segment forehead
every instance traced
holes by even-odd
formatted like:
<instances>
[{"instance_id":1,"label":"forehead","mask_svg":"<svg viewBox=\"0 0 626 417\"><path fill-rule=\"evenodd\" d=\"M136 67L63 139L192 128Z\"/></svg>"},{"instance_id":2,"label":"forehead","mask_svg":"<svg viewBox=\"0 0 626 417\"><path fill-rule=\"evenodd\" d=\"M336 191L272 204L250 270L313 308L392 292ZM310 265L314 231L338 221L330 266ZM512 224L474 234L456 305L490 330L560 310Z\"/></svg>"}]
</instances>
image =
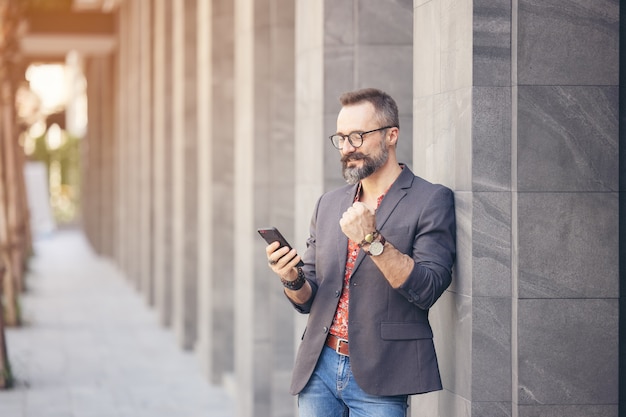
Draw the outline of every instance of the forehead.
<instances>
[{"instance_id":1,"label":"forehead","mask_svg":"<svg viewBox=\"0 0 626 417\"><path fill-rule=\"evenodd\" d=\"M344 106L340 111L337 118L337 132L348 133L354 131L362 131L370 129L376 124L374 106L369 102L365 101L360 103Z\"/></svg>"}]
</instances>

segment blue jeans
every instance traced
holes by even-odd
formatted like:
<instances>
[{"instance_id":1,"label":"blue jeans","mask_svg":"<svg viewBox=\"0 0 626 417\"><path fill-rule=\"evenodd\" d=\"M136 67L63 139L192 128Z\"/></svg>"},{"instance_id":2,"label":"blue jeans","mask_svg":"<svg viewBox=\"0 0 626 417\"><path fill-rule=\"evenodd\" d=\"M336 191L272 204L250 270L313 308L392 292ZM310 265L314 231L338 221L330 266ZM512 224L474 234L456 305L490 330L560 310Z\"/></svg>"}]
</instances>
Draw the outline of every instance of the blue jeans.
<instances>
[{"instance_id":1,"label":"blue jeans","mask_svg":"<svg viewBox=\"0 0 626 417\"><path fill-rule=\"evenodd\" d=\"M408 406L406 395L392 396L376 396L365 393L357 384L352 374L349 357L340 355L328 346L324 346L314 372L304 389L300 393L298 399L299 417L405 417Z\"/></svg>"}]
</instances>

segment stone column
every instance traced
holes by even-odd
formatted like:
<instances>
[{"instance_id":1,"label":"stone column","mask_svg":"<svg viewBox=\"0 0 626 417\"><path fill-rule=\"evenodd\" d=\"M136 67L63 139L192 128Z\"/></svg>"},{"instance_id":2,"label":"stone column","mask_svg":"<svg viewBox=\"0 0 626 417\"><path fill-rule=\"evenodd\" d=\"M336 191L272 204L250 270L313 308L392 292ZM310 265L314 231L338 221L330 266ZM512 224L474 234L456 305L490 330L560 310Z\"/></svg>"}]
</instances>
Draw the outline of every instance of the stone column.
<instances>
[{"instance_id":1,"label":"stone column","mask_svg":"<svg viewBox=\"0 0 626 417\"><path fill-rule=\"evenodd\" d=\"M618 238L615 226L618 218L617 173L618 4L600 4L582 9L556 2L499 4L485 1L429 1L415 6L415 161L421 175L448 185L455 190L458 222L457 257L454 282L432 313L445 391L413 398L413 415L484 416L520 416L562 414L578 416L596 414L617 416Z\"/></svg>"},{"instance_id":2,"label":"stone column","mask_svg":"<svg viewBox=\"0 0 626 417\"><path fill-rule=\"evenodd\" d=\"M115 224L116 214L116 187L118 173L115 168L115 163L117 155L117 143L114 139L116 131L116 119L114 114L115 106L115 91L112 87L116 81L114 64L116 64L113 55L98 57L102 67L102 90L101 117L102 123L101 130L103 145L102 154L103 168L100 174L102 179L102 191L101 196L104 213L102 220L102 246L102 254L112 260L115 252L116 232Z\"/></svg>"},{"instance_id":3,"label":"stone column","mask_svg":"<svg viewBox=\"0 0 626 417\"><path fill-rule=\"evenodd\" d=\"M439 415L464 416L467 408L466 399L472 396L472 327L476 322L472 323L472 206L474 202L471 182L472 157L471 153L472 127L471 108L472 88L472 1L463 0L450 3L438 0L416 4L414 11L414 132L413 159L416 174L432 182L444 184L454 190L457 220L457 256L452 284L435 305L430 314L442 378L445 390L438 393L415 396L412 400L412 416ZM506 235L505 242L492 250L507 249Z\"/></svg>"},{"instance_id":4,"label":"stone column","mask_svg":"<svg viewBox=\"0 0 626 417\"><path fill-rule=\"evenodd\" d=\"M152 18L151 2L141 1L138 5L137 23L139 34L138 45L139 73L138 88L138 118L137 123L139 135L136 137L138 153L138 187L137 191L138 199L138 257L137 261L138 269L137 279L142 293L148 304L152 305L154 301L154 293L152 272L153 212L152 196L153 188L152 165L153 161L152 118L153 109L152 92L152 43L153 35L151 18Z\"/></svg>"},{"instance_id":5,"label":"stone column","mask_svg":"<svg viewBox=\"0 0 626 417\"><path fill-rule=\"evenodd\" d=\"M239 0L235 4L235 165L235 292L236 305L246 307L235 309L235 369L239 396L237 415L275 416L290 415L292 410L287 390L289 370L286 363L293 361L292 309L283 298L281 285L267 266L264 252L265 242L257 235L256 228L274 224L293 242L294 200L294 137L293 27L294 11L292 2Z\"/></svg>"},{"instance_id":6,"label":"stone column","mask_svg":"<svg viewBox=\"0 0 626 417\"><path fill-rule=\"evenodd\" d=\"M198 86L197 90L198 134L198 153L198 272L198 337L195 347L206 375L212 379L214 369L213 356L213 349L215 337L213 332L214 312L213 292L214 282L214 277L212 273L212 265L214 261L213 237L213 183L212 172L214 141L212 134L212 70L213 30L212 1L198 2L197 17L197 62Z\"/></svg>"},{"instance_id":7,"label":"stone column","mask_svg":"<svg viewBox=\"0 0 626 417\"><path fill-rule=\"evenodd\" d=\"M593 3L584 8L552 0L538 3L524 1L514 5L515 42L513 76L513 167L514 171L513 236L518 251L514 253L513 296L513 327L514 353L513 406L520 416L562 414L578 417L596 414L618 416L618 328L619 292L618 219L619 161L618 156L619 114L619 2Z\"/></svg>"},{"instance_id":8,"label":"stone column","mask_svg":"<svg viewBox=\"0 0 626 417\"><path fill-rule=\"evenodd\" d=\"M173 245L172 241L173 219L173 177L172 173L174 133L173 126L172 86L174 81L172 69L173 65L172 2L168 1L162 2L154 2L154 21L153 66L154 112L152 121L153 131L153 199L152 203L154 216L153 228L152 267L154 291L154 301L161 324L168 326L172 324L172 285Z\"/></svg>"},{"instance_id":9,"label":"stone column","mask_svg":"<svg viewBox=\"0 0 626 417\"><path fill-rule=\"evenodd\" d=\"M81 223L86 236L91 246L99 254L101 250L101 235L102 231L100 220L104 216L100 205L101 185L100 176L103 166L100 156L102 154L103 138L101 132L103 122L101 118L102 90L103 83L100 62L95 59L85 59L85 78L87 86L88 108L87 106L89 125L85 136L81 141L81 187L80 191L81 201Z\"/></svg>"},{"instance_id":10,"label":"stone column","mask_svg":"<svg viewBox=\"0 0 626 417\"><path fill-rule=\"evenodd\" d=\"M117 117L116 147L118 151L116 162L118 174L116 184L117 195L116 240L116 259L121 271L128 272L129 245L128 236L129 213L128 200L129 190L128 162L128 123L129 99L128 95L129 75L129 32L130 20L128 15L129 3L121 3L118 15L119 20L117 72L118 76L118 81L116 85L117 97Z\"/></svg>"},{"instance_id":11,"label":"stone column","mask_svg":"<svg viewBox=\"0 0 626 417\"><path fill-rule=\"evenodd\" d=\"M88 118L89 122L86 136L83 140L83 173L81 194L82 206L82 222L87 236L94 250L98 253L109 257L113 256L114 244L113 240L115 205L114 184L115 174L113 157L115 149L113 122L113 92L110 86L114 84L112 65L112 57L108 55L90 57L86 59L86 71L85 76L87 87L88 109Z\"/></svg>"},{"instance_id":12,"label":"stone column","mask_svg":"<svg viewBox=\"0 0 626 417\"><path fill-rule=\"evenodd\" d=\"M233 292L234 284L234 273L237 251L235 247L234 230L235 213L234 206L234 175L235 169L234 146L235 139L234 76L234 2L229 0L215 0L213 4L213 79L214 83L213 96L213 124L212 128L213 150L213 223L214 227L213 244L214 261L212 270L214 279L213 294L214 313L213 362L213 381L218 382L224 374L232 374L234 370L234 331L234 311L236 304Z\"/></svg>"},{"instance_id":13,"label":"stone column","mask_svg":"<svg viewBox=\"0 0 626 417\"><path fill-rule=\"evenodd\" d=\"M166 140L169 136L166 131L166 75L166 38L170 35L166 31L166 21L169 15L166 14L166 2L154 2L153 15L153 22L154 34L152 48L152 58L151 65L153 73L152 82L153 102L152 107L153 115L152 119L153 147L152 169L153 187L151 206L153 207L153 228L152 251L153 255L151 265L154 290L154 304L162 323L165 324L163 318L165 311L164 300L166 291L165 284L167 278L165 268L166 262L166 219L167 215L166 206L167 197L166 192L166 159L168 155L165 151Z\"/></svg>"},{"instance_id":14,"label":"stone column","mask_svg":"<svg viewBox=\"0 0 626 417\"><path fill-rule=\"evenodd\" d=\"M135 287L140 288L139 276L140 272L140 265L139 261L141 242L140 233L139 182L140 150L139 105L140 107L139 94L140 73L139 44L140 35L138 22L140 2L136 1L129 1L121 4L119 13L120 19L120 62L119 73L121 78L119 88L120 94L119 113L120 127L118 140L120 152L119 157L120 170L119 185L120 194L119 229L119 252L120 266Z\"/></svg>"},{"instance_id":15,"label":"stone column","mask_svg":"<svg viewBox=\"0 0 626 417\"><path fill-rule=\"evenodd\" d=\"M234 175L235 165L233 151L234 143L234 3L229 0L213 0L211 6L198 13L203 22L198 28L200 39L199 55L203 68L198 71L211 85L203 86L199 100L211 100L201 104L199 134L208 147L200 153L207 159L201 165L203 172L199 175L202 200L199 213L203 230L200 235L204 249L200 249L199 277L201 284L199 306L199 338L197 348L207 377L214 383L231 382L234 369L233 357L234 335L234 300L233 296L235 252L234 243Z\"/></svg>"},{"instance_id":16,"label":"stone column","mask_svg":"<svg viewBox=\"0 0 626 417\"><path fill-rule=\"evenodd\" d=\"M141 150L140 108L141 62L140 58L141 50L140 11L142 2L136 0L128 1L128 29L126 42L129 44L127 57L128 81L125 97L128 103L127 111L125 115L126 120L126 177L121 180L128 182L126 186L128 215L125 232L125 236L128 242L128 255L126 259L126 272L128 278L136 289L141 290L140 272L141 236L141 216L140 205L141 185L140 180L142 159Z\"/></svg>"},{"instance_id":17,"label":"stone column","mask_svg":"<svg viewBox=\"0 0 626 417\"><path fill-rule=\"evenodd\" d=\"M328 145L324 139L326 133L324 120L324 3L306 0L296 0L295 82L296 88L295 125L295 173L296 181L295 196L294 241L292 245L302 254L306 248L305 242L308 237L312 209L324 189L325 167L324 159L325 149ZM307 316L292 312L291 314L295 317L293 339L294 351L299 346L303 332L306 326ZM291 409L293 416L297 415L297 403L294 399Z\"/></svg>"},{"instance_id":18,"label":"stone column","mask_svg":"<svg viewBox=\"0 0 626 417\"><path fill-rule=\"evenodd\" d=\"M197 85L197 40L196 25L197 2L190 0L178 0L173 2L173 121L173 216L174 221L173 242L173 324L179 343L185 348L192 348L196 340L197 326L197 260L198 182L197 107L196 91Z\"/></svg>"}]
</instances>

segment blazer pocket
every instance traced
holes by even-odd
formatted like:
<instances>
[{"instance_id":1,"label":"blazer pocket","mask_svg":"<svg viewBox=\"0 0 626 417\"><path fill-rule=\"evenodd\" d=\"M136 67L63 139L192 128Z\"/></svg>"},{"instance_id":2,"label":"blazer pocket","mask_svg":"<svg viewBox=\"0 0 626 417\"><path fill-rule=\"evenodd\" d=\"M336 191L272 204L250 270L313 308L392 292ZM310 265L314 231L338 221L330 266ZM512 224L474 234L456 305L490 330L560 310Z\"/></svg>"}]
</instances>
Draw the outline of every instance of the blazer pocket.
<instances>
[{"instance_id":1,"label":"blazer pocket","mask_svg":"<svg viewBox=\"0 0 626 417\"><path fill-rule=\"evenodd\" d=\"M404 340L427 339L432 339L433 335L432 330L428 322L383 322L381 325L381 338L384 340Z\"/></svg>"}]
</instances>

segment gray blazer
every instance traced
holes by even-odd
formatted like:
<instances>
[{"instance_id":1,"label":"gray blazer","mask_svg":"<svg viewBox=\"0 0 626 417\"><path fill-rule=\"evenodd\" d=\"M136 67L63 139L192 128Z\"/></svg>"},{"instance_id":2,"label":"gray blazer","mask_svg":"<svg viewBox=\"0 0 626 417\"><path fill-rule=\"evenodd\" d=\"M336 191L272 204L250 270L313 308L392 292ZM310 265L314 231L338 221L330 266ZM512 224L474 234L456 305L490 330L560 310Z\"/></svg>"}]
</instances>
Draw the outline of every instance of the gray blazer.
<instances>
[{"instance_id":1,"label":"gray blazer","mask_svg":"<svg viewBox=\"0 0 626 417\"><path fill-rule=\"evenodd\" d=\"M351 368L356 381L363 390L374 395L397 395L422 393L442 389L431 327L428 318L429 309L451 283L451 271L455 258L456 229L453 192L446 187L432 184L412 173L407 166L391 187L376 212L377 226L383 236L398 250L411 256L415 262L414 269L404 284L397 290L392 288L371 259L360 250L351 279L349 313L349 339ZM305 274L313 289L313 295L305 305L293 305L300 313L310 314L297 355L292 378L291 393L296 394L302 390L311 376L323 347L341 294L346 261L348 240L341 230L339 220L346 209L353 204L357 185L349 185L322 195L318 201L312 217L307 248L303 256Z\"/></svg>"}]
</instances>

